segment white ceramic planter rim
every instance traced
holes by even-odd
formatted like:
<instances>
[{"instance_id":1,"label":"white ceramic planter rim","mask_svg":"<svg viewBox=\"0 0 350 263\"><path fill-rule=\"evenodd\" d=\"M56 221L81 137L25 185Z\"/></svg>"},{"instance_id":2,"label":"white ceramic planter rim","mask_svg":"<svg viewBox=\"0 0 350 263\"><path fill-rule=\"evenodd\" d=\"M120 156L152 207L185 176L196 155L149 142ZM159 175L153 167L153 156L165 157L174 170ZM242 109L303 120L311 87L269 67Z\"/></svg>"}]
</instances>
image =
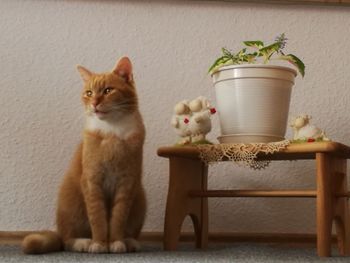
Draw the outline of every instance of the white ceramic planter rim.
<instances>
[{"instance_id":1,"label":"white ceramic planter rim","mask_svg":"<svg viewBox=\"0 0 350 263\"><path fill-rule=\"evenodd\" d=\"M275 65L263 64L241 64L237 65L230 65L221 67L210 75L212 76L218 72L220 71L229 70L233 68L271 68L286 70L288 70L292 72L296 77L297 75L297 74L296 70L286 66Z\"/></svg>"},{"instance_id":2,"label":"white ceramic planter rim","mask_svg":"<svg viewBox=\"0 0 350 263\"><path fill-rule=\"evenodd\" d=\"M262 74L261 76L254 76L246 75L245 77L243 73L240 77L238 74L232 74L232 77L223 77L225 78L220 77L220 81L219 78L214 75L220 74L222 74L220 75L227 73L224 71L228 71L231 72L236 69L238 70L241 69L263 69L261 70L276 69L286 71L288 71L294 75L294 77L290 80L294 85L294 79L297 75L297 71L289 67L285 66L274 65L262 64L244 64L242 65L232 65L224 66L220 68L211 74L212 79L214 84L218 82L223 81L230 79L239 79L250 78L250 79L254 78L275 79L281 79L277 76L273 77L269 76L266 76ZM284 77L283 80L287 80Z\"/></svg>"}]
</instances>

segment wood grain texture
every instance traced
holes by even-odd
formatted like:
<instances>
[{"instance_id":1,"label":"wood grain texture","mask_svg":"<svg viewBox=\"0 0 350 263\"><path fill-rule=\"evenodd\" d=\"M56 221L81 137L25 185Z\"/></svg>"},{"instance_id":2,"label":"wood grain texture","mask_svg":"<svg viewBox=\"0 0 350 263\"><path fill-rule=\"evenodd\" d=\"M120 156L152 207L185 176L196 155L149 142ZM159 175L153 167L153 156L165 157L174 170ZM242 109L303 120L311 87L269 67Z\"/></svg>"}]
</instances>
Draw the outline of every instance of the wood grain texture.
<instances>
[{"instance_id":1,"label":"wood grain texture","mask_svg":"<svg viewBox=\"0 0 350 263\"><path fill-rule=\"evenodd\" d=\"M258 160L280 160L303 159L315 159L315 152L326 153L331 153L344 158L350 158L350 148L343 144L336 142L314 142L312 143L294 143L290 144L287 148L279 152L272 154L265 154L263 153L258 155ZM178 156L179 157L195 159L199 159L199 149L194 146L167 146L165 147L160 147L157 152L158 155L162 157Z\"/></svg>"},{"instance_id":2,"label":"wood grain texture","mask_svg":"<svg viewBox=\"0 0 350 263\"><path fill-rule=\"evenodd\" d=\"M338 240L338 247L340 255L349 256L350 254L350 213L348 199L343 197L338 196L338 197L333 199L334 215L334 219ZM347 183L347 160L340 159L334 158L331 165L333 181L332 186L332 189L335 194L340 191L347 191L348 184Z\"/></svg>"},{"instance_id":3,"label":"wood grain texture","mask_svg":"<svg viewBox=\"0 0 350 263\"><path fill-rule=\"evenodd\" d=\"M331 156L325 153L317 153L316 163L317 171L316 181L317 183L316 215L317 237L317 247L318 255L322 257L329 257L331 254L331 239L332 225L333 211L331 179Z\"/></svg>"},{"instance_id":4,"label":"wood grain texture","mask_svg":"<svg viewBox=\"0 0 350 263\"><path fill-rule=\"evenodd\" d=\"M196 191L190 191L189 194L192 197L218 197L216 198L223 197L274 197L281 198L285 197L306 198L316 198L317 194L316 190L310 190L306 189L302 190L289 190L291 189L286 190L256 189L249 190L245 189L246 190L218 190ZM337 197L350 197L350 193L345 191L347 189L341 189L333 194Z\"/></svg>"},{"instance_id":5,"label":"wood grain texture","mask_svg":"<svg viewBox=\"0 0 350 263\"><path fill-rule=\"evenodd\" d=\"M292 197L309 198L307 197L316 198L316 190L209 190L207 191L192 191L188 194L193 197Z\"/></svg>"}]
</instances>

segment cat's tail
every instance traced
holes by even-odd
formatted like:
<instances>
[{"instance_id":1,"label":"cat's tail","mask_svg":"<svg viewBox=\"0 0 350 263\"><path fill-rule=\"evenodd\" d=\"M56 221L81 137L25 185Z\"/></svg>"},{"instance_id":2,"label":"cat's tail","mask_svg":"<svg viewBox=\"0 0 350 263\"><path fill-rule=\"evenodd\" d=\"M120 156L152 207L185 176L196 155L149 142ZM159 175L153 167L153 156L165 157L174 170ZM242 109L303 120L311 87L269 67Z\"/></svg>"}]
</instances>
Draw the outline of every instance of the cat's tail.
<instances>
[{"instance_id":1,"label":"cat's tail","mask_svg":"<svg viewBox=\"0 0 350 263\"><path fill-rule=\"evenodd\" d=\"M33 233L35 234L30 234L25 237L22 242L22 251L26 254L41 254L60 251L63 250L63 243L61 238L58 234L58 233L50 231L42 231L44 232Z\"/></svg>"}]
</instances>

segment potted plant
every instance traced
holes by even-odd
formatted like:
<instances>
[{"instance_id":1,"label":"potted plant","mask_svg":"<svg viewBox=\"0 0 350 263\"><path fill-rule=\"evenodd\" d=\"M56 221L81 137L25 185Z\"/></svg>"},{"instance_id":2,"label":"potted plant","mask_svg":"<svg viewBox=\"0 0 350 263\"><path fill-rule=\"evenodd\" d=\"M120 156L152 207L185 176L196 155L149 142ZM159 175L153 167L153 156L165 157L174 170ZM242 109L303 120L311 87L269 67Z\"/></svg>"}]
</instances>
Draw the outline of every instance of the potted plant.
<instances>
[{"instance_id":1,"label":"potted plant","mask_svg":"<svg viewBox=\"0 0 350 263\"><path fill-rule=\"evenodd\" d=\"M253 41L243 41L245 47L238 52L234 53L225 48L222 48L222 56L218 58L210 68L209 72L212 77L214 83L216 96L216 106L219 114L221 134L218 139L222 143L232 143L241 142L245 143L254 142L267 142L280 141L284 139L287 125L291 91L297 72L295 69L286 66L276 65L275 61L286 61L292 63L303 77L305 73L305 65L299 58L291 54L285 54L283 50L287 40L284 33L276 38L274 43L265 46L261 40Z\"/></svg>"}]
</instances>

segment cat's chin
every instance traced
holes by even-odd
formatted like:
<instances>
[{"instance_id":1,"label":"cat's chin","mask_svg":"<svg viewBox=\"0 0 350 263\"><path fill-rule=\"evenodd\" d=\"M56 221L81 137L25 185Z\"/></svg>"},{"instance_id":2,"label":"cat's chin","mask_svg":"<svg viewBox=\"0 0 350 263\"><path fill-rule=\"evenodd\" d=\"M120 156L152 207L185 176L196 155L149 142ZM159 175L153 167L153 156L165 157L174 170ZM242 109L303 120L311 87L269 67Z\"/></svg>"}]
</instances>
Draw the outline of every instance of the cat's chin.
<instances>
[{"instance_id":1,"label":"cat's chin","mask_svg":"<svg viewBox=\"0 0 350 263\"><path fill-rule=\"evenodd\" d=\"M95 117L101 120L105 120L110 114L110 112L106 111L92 110L90 111L88 111L87 114L89 116Z\"/></svg>"},{"instance_id":2,"label":"cat's chin","mask_svg":"<svg viewBox=\"0 0 350 263\"><path fill-rule=\"evenodd\" d=\"M96 112L94 113L98 119L103 120L107 118L108 114L108 112Z\"/></svg>"},{"instance_id":3,"label":"cat's chin","mask_svg":"<svg viewBox=\"0 0 350 263\"><path fill-rule=\"evenodd\" d=\"M124 112L122 113L114 111L103 112L97 111L99 112L91 112L91 111L86 113L86 116L90 118L97 119L102 121L113 122L118 121L124 118L130 114L133 112L127 113Z\"/></svg>"},{"instance_id":4,"label":"cat's chin","mask_svg":"<svg viewBox=\"0 0 350 263\"><path fill-rule=\"evenodd\" d=\"M108 122L112 121L112 122L117 120L123 117L123 115L117 114L114 112L96 112L92 114L95 115L93 116L100 120L104 121L108 121Z\"/></svg>"}]
</instances>

